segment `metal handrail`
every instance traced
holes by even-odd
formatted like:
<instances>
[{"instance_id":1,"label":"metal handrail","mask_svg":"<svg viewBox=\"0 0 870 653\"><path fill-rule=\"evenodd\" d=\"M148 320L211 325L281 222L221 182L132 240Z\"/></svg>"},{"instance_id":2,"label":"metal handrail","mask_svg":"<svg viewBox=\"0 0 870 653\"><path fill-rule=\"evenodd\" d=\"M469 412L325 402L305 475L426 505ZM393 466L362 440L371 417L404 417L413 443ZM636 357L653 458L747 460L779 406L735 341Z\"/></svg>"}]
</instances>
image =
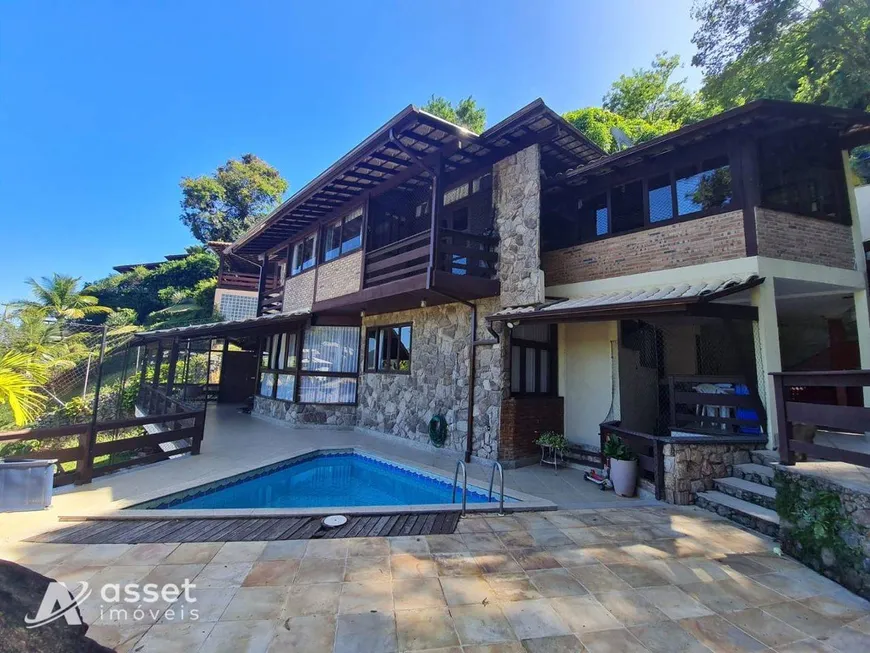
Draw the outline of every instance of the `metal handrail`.
<instances>
[{"instance_id":1,"label":"metal handrail","mask_svg":"<svg viewBox=\"0 0 870 653\"><path fill-rule=\"evenodd\" d=\"M492 502L492 494L496 469L498 470L500 478L500 492L499 509L498 516L504 516L504 474L502 465L497 461L495 461L492 468L488 493L488 502Z\"/></svg>"},{"instance_id":2,"label":"metal handrail","mask_svg":"<svg viewBox=\"0 0 870 653\"><path fill-rule=\"evenodd\" d=\"M455 494L457 486L458 476L460 468L462 469L463 481L462 506L461 517L466 516L467 497L467 472L465 464L462 460L458 460L455 470L452 493L451 503L455 503Z\"/></svg>"}]
</instances>

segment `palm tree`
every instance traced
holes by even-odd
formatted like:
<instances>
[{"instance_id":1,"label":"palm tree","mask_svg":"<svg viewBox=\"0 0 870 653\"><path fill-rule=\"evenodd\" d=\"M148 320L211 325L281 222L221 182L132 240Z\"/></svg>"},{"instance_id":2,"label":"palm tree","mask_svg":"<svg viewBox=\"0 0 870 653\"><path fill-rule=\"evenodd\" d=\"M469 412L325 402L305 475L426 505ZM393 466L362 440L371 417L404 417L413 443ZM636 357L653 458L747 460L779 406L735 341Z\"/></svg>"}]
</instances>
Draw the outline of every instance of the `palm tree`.
<instances>
[{"instance_id":1,"label":"palm tree","mask_svg":"<svg viewBox=\"0 0 870 653\"><path fill-rule=\"evenodd\" d=\"M79 289L80 278L54 273L51 278L43 277L39 282L30 277L26 282L31 288L35 299L16 302L20 307L45 308L49 317L59 320L76 320L93 315L113 313L111 308L100 306L98 298L87 293L87 288Z\"/></svg>"},{"instance_id":2,"label":"palm tree","mask_svg":"<svg viewBox=\"0 0 870 653\"><path fill-rule=\"evenodd\" d=\"M45 381L47 377L45 366L35 362L26 354L18 352L7 351L0 356L0 405L9 404L15 423L20 426L26 424L36 418L44 403L44 397L35 390Z\"/></svg>"}]
</instances>

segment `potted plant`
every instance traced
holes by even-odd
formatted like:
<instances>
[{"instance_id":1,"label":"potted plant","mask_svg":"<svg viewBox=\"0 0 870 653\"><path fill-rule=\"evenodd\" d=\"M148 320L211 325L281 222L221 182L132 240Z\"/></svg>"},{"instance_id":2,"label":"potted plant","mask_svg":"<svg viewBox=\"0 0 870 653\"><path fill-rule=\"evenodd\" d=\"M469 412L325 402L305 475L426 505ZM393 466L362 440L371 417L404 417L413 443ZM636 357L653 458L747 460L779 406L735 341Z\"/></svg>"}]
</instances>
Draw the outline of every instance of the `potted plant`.
<instances>
[{"instance_id":1,"label":"potted plant","mask_svg":"<svg viewBox=\"0 0 870 653\"><path fill-rule=\"evenodd\" d=\"M559 459L564 458L564 454L568 449L568 440L563 434L552 431L548 431L543 433L536 439L535 444L539 445L542 449L541 464L552 464L557 470Z\"/></svg>"},{"instance_id":2,"label":"potted plant","mask_svg":"<svg viewBox=\"0 0 870 653\"><path fill-rule=\"evenodd\" d=\"M611 434L605 443L603 454L609 461L609 476L617 495L628 497L634 496L637 482L637 457L621 438Z\"/></svg>"}]
</instances>

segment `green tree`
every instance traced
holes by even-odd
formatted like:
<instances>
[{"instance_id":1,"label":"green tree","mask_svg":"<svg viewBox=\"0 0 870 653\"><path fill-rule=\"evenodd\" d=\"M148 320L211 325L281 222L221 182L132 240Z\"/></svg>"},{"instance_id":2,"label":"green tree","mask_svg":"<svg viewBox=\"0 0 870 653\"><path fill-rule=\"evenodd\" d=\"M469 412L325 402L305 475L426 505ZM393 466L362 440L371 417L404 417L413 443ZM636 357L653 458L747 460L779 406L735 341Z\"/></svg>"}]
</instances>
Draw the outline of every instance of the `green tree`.
<instances>
[{"instance_id":1,"label":"green tree","mask_svg":"<svg viewBox=\"0 0 870 653\"><path fill-rule=\"evenodd\" d=\"M679 128L679 124L665 120L649 122L639 118L629 119L603 108L595 107L589 107L565 113L564 118L575 126L588 138L608 153L617 152L618 146L610 130L613 127L617 127L636 143L641 143Z\"/></svg>"},{"instance_id":2,"label":"green tree","mask_svg":"<svg viewBox=\"0 0 870 653\"><path fill-rule=\"evenodd\" d=\"M33 361L27 354L10 350L0 352L0 406L7 407L11 412L15 425L22 426L34 420L44 405L44 397L38 391L39 386L46 381L47 373L45 366Z\"/></svg>"},{"instance_id":3,"label":"green tree","mask_svg":"<svg viewBox=\"0 0 870 653\"><path fill-rule=\"evenodd\" d=\"M681 125L697 121L711 115L712 109L704 103L700 95L686 89L686 78L676 81L672 80L673 75L680 67L680 55L668 56L665 51L656 55L649 68L634 69L630 75L621 75L611 86L610 90L603 99L603 108L628 119L639 119L651 124L666 122Z\"/></svg>"},{"instance_id":4,"label":"green tree","mask_svg":"<svg viewBox=\"0 0 870 653\"><path fill-rule=\"evenodd\" d=\"M692 39L698 48L692 64L702 68L705 75L703 95L726 108L759 98L785 99L859 109L870 108L870 4L870 0L822 0L816 4L797 0L696 0L691 14L701 25Z\"/></svg>"},{"instance_id":5,"label":"green tree","mask_svg":"<svg viewBox=\"0 0 870 653\"><path fill-rule=\"evenodd\" d=\"M125 273L115 274L95 282L91 286L92 292L106 305L116 309L133 309L140 323L148 322L150 313L164 309L172 304L172 292L193 293L201 282L212 280L215 284L219 263L217 256L208 249L191 255L183 259L165 262L153 270L147 270L140 267Z\"/></svg>"},{"instance_id":6,"label":"green tree","mask_svg":"<svg viewBox=\"0 0 870 653\"><path fill-rule=\"evenodd\" d=\"M421 108L425 111L478 134L484 131L486 120L486 110L482 107L478 107L476 101L470 96L459 101L455 108L452 103L443 97L433 95L428 102Z\"/></svg>"},{"instance_id":7,"label":"green tree","mask_svg":"<svg viewBox=\"0 0 870 653\"><path fill-rule=\"evenodd\" d=\"M26 282L31 288L33 299L27 300L21 300L15 303L18 307L44 309L48 317L59 320L77 320L98 315L110 314L113 309L99 304L99 299L90 293L90 288L80 289L80 278L55 273L50 277L43 277L39 282L30 277Z\"/></svg>"},{"instance_id":8,"label":"green tree","mask_svg":"<svg viewBox=\"0 0 870 653\"><path fill-rule=\"evenodd\" d=\"M288 184L274 167L252 154L245 154L239 159L230 159L213 174L194 178L184 177L180 184L183 196L181 203L182 211L180 219L189 228L196 239L204 243L211 240L234 241L274 208L288 189Z\"/></svg>"}]
</instances>

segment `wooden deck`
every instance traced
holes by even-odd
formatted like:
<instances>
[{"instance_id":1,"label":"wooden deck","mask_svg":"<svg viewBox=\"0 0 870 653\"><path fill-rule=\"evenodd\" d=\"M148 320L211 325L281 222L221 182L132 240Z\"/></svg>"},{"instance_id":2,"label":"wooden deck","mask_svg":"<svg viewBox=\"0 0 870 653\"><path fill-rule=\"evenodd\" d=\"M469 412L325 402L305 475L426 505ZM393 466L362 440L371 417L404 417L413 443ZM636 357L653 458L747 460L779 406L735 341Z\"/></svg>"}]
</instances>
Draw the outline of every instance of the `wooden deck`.
<instances>
[{"instance_id":1,"label":"wooden deck","mask_svg":"<svg viewBox=\"0 0 870 653\"><path fill-rule=\"evenodd\" d=\"M108 544L164 543L297 540L442 534L451 534L456 530L460 512L447 512L393 515L365 515L348 517L348 523L339 528L327 529L321 526L322 516L279 518L243 518L120 520L89 520L33 537L28 541L39 542L93 544Z\"/></svg>"}]
</instances>

